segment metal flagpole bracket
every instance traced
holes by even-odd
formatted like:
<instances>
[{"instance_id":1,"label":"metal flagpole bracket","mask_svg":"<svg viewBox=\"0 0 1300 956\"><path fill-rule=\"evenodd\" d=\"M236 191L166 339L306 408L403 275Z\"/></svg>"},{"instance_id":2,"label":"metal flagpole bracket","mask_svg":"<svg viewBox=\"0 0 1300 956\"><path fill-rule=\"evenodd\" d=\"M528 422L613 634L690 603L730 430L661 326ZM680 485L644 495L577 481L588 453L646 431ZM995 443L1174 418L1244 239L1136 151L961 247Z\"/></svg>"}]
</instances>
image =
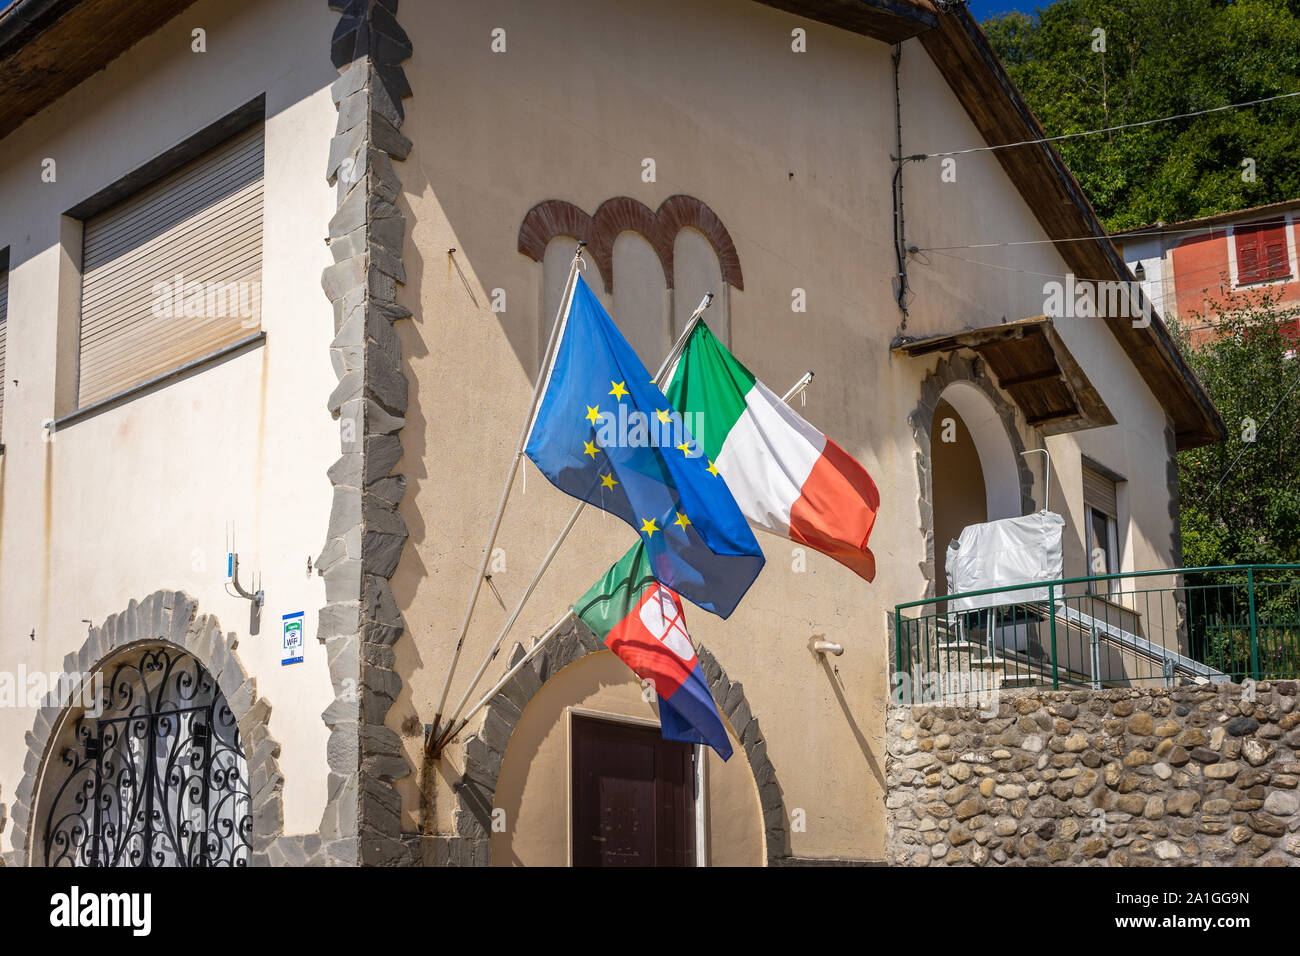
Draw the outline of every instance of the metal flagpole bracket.
<instances>
[{"instance_id":1,"label":"metal flagpole bracket","mask_svg":"<svg viewBox=\"0 0 1300 956\"><path fill-rule=\"evenodd\" d=\"M243 587L239 580L239 556L234 546L233 523L227 523L227 581L234 589L235 595L252 602L255 608L260 608L264 603L264 592L260 586L260 575L254 574L252 578L252 592ZM232 593L227 588L227 594Z\"/></svg>"},{"instance_id":2,"label":"metal flagpole bracket","mask_svg":"<svg viewBox=\"0 0 1300 956\"><path fill-rule=\"evenodd\" d=\"M255 574L252 579L254 591L250 592L241 585L238 576L239 561L238 554L231 551L228 555L228 569L229 581L237 595L252 602L259 607L264 604L264 592L260 587L260 576Z\"/></svg>"},{"instance_id":3,"label":"metal flagpole bracket","mask_svg":"<svg viewBox=\"0 0 1300 956\"><path fill-rule=\"evenodd\" d=\"M505 509L519 466L564 325L587 244L585 241L578 241L562 297L535 386L529 410L500 496L488 542L484 549L481 564L473 583L470 596L438 702L433 723L434 733L426 736L425 747L427 753L431 753L442 718L442 713L473 614L486 577L493 547L500 529Z\"/></svg>"},{"instance_id":4,"label":"metal flagpole bracket","mask_svg":"<svg viewBox=\"0 0 1300 956\"><path fill-rule=\"evenodd\" d=\"M537 640L521 659L514 664L491 689L485 693L481 700L460 718L459 722L449 721L449 729L442 737L434 742L430 756L434 759L438 759L443 749L469 722L478 711L488 704L512 678L540 652L548 641L559 633L574 616L574 612L571 607L541 638ZM433 732L432 725L425 724L426 735Z\"/></svg>"},{"instance_id":5,"label":"metal flagpole bracket","mask_svg":"<svg viewBox=\"0 0 1300 956\"><path fill-rule=\"evenodd\" d=\"M452 735L450 728L455 727L456 721L491 663L495 658L509 633L538 584L584 509L586 502L581 500L522 595L514 610L502 629L490 652L483 662L460 700L456 705L447 721L448 733L444 734L442 739L434 744L434 749L439 752Z\"/></svg>"}]
</instances>

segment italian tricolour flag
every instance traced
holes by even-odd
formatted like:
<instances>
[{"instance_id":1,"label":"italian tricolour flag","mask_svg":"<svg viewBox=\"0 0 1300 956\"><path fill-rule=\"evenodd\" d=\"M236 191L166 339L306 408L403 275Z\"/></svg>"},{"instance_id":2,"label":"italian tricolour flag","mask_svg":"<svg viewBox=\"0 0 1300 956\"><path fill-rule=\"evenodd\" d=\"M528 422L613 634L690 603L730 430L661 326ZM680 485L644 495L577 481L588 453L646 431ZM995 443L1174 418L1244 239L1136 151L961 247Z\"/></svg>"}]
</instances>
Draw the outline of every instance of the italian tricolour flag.
<instances>
[{"instance_id":1,"label":"italian tricolour flag","mask_svg":"<svg viewBox=\"0 0 1300 956\"><path fill-rule=\"evenodd\" d=\"M702 321L691 334L681 356L669 373L664 393L678 411L690 415L695 437L727 484L739 507L751 524L828 554L869 582L875 577L875 559L867 544L879 506L879 492L865 469L831 440L808 423L759 380L722 345Z\"/></svg>"},{"instance_id":2,"label":"italian tricolour flag","mask_svg":"<svg viewBox=\"0 0 1300 956\"><path fill-rule=\"evenodd\" d=\"M665 739L710 745L724 761L730 757L732 748L685 624L683 603L677 594L656 580L641 540L574 604L575 615L642 679L651 682L658 697L662 735Z\"/></svg>"},{"instance_id":3,"label":"italian tricolour flag","mask_svg":"<svg viewBox=\"0 0 1300 956\"><path fill-rule=\"evenodd\" d=\"M698 323L670 374L664 393L678 412L693 413L694 437L709 457L709 467L722 477L749 523L828 554L870 582L875 576L875 561L867 545L879 505L879 493L868 473L831 440L807 423L730 354L703 323ZM578 617L643 680L652 681L659 699L662 734L667 739L709 744L726 760L733 750L686 628L681 598L657 580L641 540L573 606Z\"/></svg>"}]
</instances>

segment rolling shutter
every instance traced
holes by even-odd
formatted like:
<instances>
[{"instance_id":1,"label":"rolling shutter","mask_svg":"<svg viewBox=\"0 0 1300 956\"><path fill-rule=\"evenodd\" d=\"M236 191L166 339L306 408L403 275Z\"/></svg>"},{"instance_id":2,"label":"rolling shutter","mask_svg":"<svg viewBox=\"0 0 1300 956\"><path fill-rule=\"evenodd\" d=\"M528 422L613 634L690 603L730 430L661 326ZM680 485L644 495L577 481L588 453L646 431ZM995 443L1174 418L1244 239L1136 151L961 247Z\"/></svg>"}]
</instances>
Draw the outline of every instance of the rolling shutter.
<instances>
[{"instance_id":1,"label":"rolling shutter","mask_svg":"<svg viewBox=\"0 0 1300 956\"><path fill-rule=\"evenodd\" d=\"M1086 466L1083 469L1083 493L1084 503L1086 507L1097 509L1113 518L1118 518L1116 487L1115 482Z\"/></svg>"},{"instance_id":2,"label":"rolling shutter","mask_svg":"<svg viewBox=\"0 0 1300 956\"><path fill-rule=\"evenodd\" d=\"M254 333L260 326L264 127L260 122L113 207L87 220L84 225L78 391L78 407L85 407Z\"/></svg>"},{"instance_id":3,"label":"rolling shutter","mask_svg":"<svg viewBox=\"0 0 1300 956\"><path fill-rule=\"evenodd\" d=\"M7 330L8 267L4 260L0 258L0 443L3 439L3 420L5 369Z\"/></svg>"}]
</instances>

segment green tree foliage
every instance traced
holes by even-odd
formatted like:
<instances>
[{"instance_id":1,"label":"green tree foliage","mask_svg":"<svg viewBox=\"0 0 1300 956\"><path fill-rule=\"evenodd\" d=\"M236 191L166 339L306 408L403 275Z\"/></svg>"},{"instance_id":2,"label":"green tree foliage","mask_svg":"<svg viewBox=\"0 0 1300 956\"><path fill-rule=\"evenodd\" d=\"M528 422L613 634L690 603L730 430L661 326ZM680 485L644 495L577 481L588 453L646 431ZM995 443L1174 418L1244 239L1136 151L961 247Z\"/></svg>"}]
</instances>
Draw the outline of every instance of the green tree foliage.
<instances>
[{"instance_id":1,"label":"green tree foliage","mask_svg":"<svg viewBox=\"0 0 1300 956\"><path fill-rule=\"evenodd\" d=\"M1228 425L1228 437L1224 443L1182 452L1178 455L1184 566L1209 566L1255 563L1288 563L1300 561L1300 357L1295 357L1298 308L1281 306L1274 297L1257 295L1249 300L1238 293L1204 319L1182 324L1171 322L1171 332ZM1206 338L1207 325L1214 326L1216 335Z\"/></svg>"},{"instance_id":2,"label":"green tree foliage","mask_svg":"<svg viewBox=\"0 0 1300 956\"><path fill-rule=\"evenodd\" d=\"M1016 13L990 18L982 27L1049 136L1081 132L1300 91L1300 0L1059 0L1032 16ZM1159 221L1171 222L1300 197L1300 96L1289 100L1059 142L1058 148L1108 229L1121 230ZM1255 182L1242 181L1242 160L1255 159ZM1094 50L1096 29L1105 30L1105 52Z\"/></svg>"}]
</instances>

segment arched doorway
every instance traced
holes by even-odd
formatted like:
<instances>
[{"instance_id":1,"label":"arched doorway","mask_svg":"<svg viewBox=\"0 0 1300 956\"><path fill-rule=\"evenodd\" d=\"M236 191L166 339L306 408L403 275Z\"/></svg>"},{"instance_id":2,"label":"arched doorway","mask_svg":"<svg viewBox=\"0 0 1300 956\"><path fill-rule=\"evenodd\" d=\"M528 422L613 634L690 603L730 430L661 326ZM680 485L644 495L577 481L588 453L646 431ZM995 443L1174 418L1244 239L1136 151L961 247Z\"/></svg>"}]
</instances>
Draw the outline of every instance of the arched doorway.
<instances>
[{"instance_id":1,"label":"arched doorway","mask_svg":"<svg viewBox=\"0 0 1300 956\"><path fill-rule=\"evenodd\" d=\"M253 828L248 769L236 720L214 677L197 658L175 645L135 647L105 662L90 681L95 695L84 706L65 710L42 779L33 854L42 865L78 867L246 866L251 861Z\"/></svg>"},{"instance_id":2,"label":"arched doorway","mask_svg":"<svg viewBox=\"0 0 1300 956\"><path fill-rule=\"evenodd\" d=\"M951 404L941 400L935 410L931 434L934 440L932 452L936 586L936 594L950 593L946 580L946 552L950 541L958 537L962 529L968 525L987 521L986 486L980 461L968 428Z\"/></svg>"},{"instance_id":3,"label":"arched doorway","mask_svg":"<svg viewBox=\"0 0 1300 956\"><path fill-rule=\"evenodd\" d=\"M907 418L916 439L919 527L924 540L924 559L918 563L926 582L925 597L939 596L947 589L941 559L953 534L936 527L936 517L952 500L940 487L947 477L975 484L943 459L945 444L942 423L948 416L961 423L969 437L965 450L973 448L979 463L985 504L983 521L1028 514L1035 510L1032 474L1021 453L1025 450L1016 407L1001 395L978 357L955 355L939 359L935 369L921 380L920 401ZM965 526L961 516L944 518L949 528ZM956 415L936 415L941 401L951 408ZM935 481L942 469L945 478Z\"/></svg>"},{"instance_id":4,"label":"arched doorway","mask_svg":"<svg viewBox=\"0 0 1300 956\"><path fill-rule=\"evenodd\" d=\"M735 754L725 763L709 750L663 741L653 698L648 701L639 681L616 656L607 650L584 655L551 675L526 705L511 732L492 799L504 825L491 831L491 860L494 865L686 865L758 866L765 862L763 811L758 787L738 734L724 713L723 717ZM617 845L594 855L605 862L595 864L583 850L594 838ZM587 771L600 780L600 797L585 800ZM599 821L586 819L598 803ZM610 862L626 850L624 862Z\"/></svg>"},{"instance_id":5,"label":"arched doorway","mask_svg":"<svg viewBox=\"0 0 1300 956\"><path fill-rule=\"evenodd\" d=\"M568 820L571 741L567 726L576 711L618 720L655 718L653 706L643 698L640 683L585 625L572 620L502 688L485 708L478 730L466 739L463 770L455 785L455 834L437 836L434 852L435 865L565 865L571 844ZM714 865L771 864L789 857L789 816L758 718L753 715L741 682L733 682L706 646L697 647L700 662L735 749L731 760L716 768L711 759L704 766L706 794L699 833L705 836L698 860ZM512 666L527 654L522 644L515 644L509 659Z\"/></svg>"},{"instance_id":6,"label":"arched doorway","mask_svg":"<svg viewBox=\"0 0 1300 956\"><path fill-rule=\"evenodd\" d=\"M931 442L935 582L936 594L947 592L945 559L947 547L967 525L1021 515L1022 498L1018 456L1000 414L985 394L974 383L953 382L943 390L936 405L930 432Z\"/></svg>"}]
</instances>

